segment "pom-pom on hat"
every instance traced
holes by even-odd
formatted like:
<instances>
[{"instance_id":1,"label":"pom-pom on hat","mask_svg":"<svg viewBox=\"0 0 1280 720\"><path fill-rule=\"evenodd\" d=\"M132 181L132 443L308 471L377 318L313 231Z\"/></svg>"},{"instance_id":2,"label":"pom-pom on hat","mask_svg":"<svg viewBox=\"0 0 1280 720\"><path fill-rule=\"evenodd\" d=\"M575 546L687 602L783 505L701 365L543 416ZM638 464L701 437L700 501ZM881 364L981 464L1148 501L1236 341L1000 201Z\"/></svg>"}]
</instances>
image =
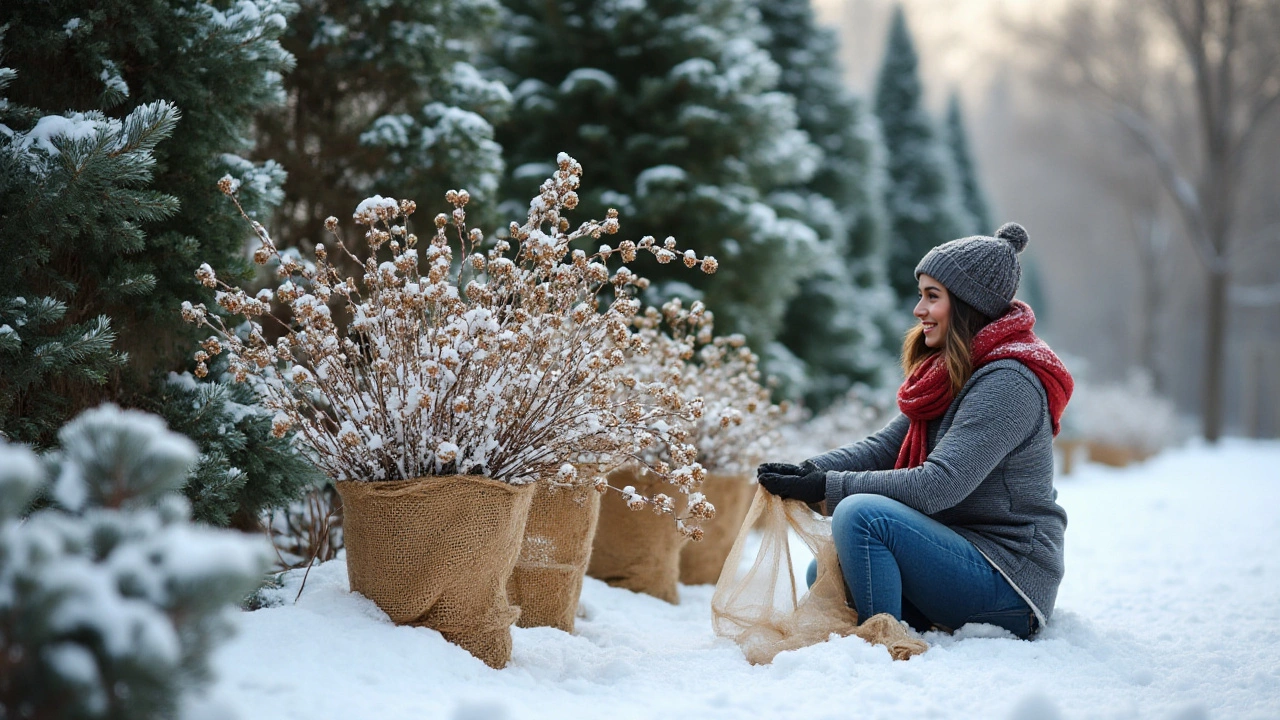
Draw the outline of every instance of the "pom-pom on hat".
<instances>
[{"instance_id":1,"label":"pom-pom on hat","mask_svg":"<svg viewBox=\"0 0 1280 720\"><path fill-rule=\"evenodd\" d=\"M941 282L951 293L989 318L998 318L1008 309L1020 282L1021 270L1018 255L1027 245L1029 238L1026 230L1018 223L1006 223L997 230L994 236L973 236L950 241L931 249L915 268L915 277L926 274Z\"/></svg>"}]
</instances>

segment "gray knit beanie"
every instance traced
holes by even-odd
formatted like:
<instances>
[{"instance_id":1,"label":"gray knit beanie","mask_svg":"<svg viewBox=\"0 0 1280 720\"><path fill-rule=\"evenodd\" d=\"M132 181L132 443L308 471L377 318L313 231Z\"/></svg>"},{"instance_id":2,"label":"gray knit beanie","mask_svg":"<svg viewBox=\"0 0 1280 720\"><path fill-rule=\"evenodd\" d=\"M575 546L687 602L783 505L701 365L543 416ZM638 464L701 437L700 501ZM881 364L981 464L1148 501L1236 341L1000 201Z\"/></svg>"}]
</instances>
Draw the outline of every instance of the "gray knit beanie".
<instances>
[{"instance_id":1,"label":"gray knit beanie","mask_svg":"<svg viewBox=\"0 0 1280 720\"><path fill-rule=\"evenodd\" d=\"M1025 229L1017 223L1006 223L997 230L994 237L973 236L950 241L931 249L915 268L915 277L926 274L938 280L951 293L989 318L998 318L1007 310L1019 285L1021 271L1018 255L1027 245L1029 238Z\"/></svg>"}]
</instances>

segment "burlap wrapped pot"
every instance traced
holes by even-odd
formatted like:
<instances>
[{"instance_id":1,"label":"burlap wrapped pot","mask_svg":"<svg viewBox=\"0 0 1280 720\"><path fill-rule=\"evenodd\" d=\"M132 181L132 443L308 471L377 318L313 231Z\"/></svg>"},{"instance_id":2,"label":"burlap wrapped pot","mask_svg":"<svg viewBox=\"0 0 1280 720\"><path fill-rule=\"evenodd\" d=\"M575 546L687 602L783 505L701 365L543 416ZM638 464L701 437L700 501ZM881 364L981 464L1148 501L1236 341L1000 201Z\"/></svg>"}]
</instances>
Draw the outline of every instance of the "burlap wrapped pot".
<instances>
[{"instance_id":1,"label":"burlap wrapped pot","mask_svg":"<svg viewBox=\"0 0 1280 720\"><path fill-rule=\"evenodd\" d=\"M637 511L629 510L621 493L609 492L601 500L599 525L595 536L587 574L614 586L648 594L673 604L679 603L678 586L680 570L680 551L687 540L676 531L673 517L668 514L656 514L647 508ZM688 497L643 468L628 466L608 474L609 484L617 488L634 486L638 493L651 497L658 493L666 493L674 499L676 516L684 515Z\"/></svg>"},{"instance_id":2,"label":"burlap wrapped pot","mask_svg":"<svg viewBox=\"0 0 1280 720\"><path fill-rule=\"evenodd\" d=\"M519 627L552 627L573 633L575 617L600 512L601 495L592 488L553 488L547 483L539 483L530 508L519 558L507 587L511 603L520 607Z\"/></svg>"},{"instance_id":3,"label":"burlap wrapped pot","mask_svg":"<svg viewBox=\"0 0 1280 720\"><path fill-rule=\"evenodd\" d=\"M712 519L703 523L704 537L701 541L687 543L680 552L680 582L687 584L715 584L752 501L756 487L750 474L731 474L710 472L705 478L700 490L717 510Z\"/></svg>"},{"instance_id":4,"label":"burlap wrapped pot","mask_svg":"<svg viewBox=\"0 0 1280 720\"><path fill-rule=\"evenodd\" d=\"M512 645L510 627L520 612L508 602L507 582L516 563L535 484L516 486L482 477L453 475L392 482L339 482L335 485L342 498L348 575L351 589L373 600L396 624L430 627L495 669L503 667L510 660Z\"/></svg>"}]
</instances>

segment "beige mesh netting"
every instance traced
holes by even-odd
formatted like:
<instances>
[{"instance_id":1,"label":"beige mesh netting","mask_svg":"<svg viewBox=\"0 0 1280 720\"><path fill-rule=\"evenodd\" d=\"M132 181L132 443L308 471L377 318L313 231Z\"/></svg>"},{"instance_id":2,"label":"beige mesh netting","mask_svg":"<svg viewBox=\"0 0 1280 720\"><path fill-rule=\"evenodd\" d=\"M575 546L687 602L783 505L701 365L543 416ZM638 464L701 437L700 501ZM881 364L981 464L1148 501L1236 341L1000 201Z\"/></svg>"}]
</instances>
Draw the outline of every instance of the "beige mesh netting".
<instances>
[{"instance_id":1,"label":"beige mesh netting","mask_svg":"<svg viewBox=\"0 0 1280 720\"><path fill-rule=\"evenodd\" d=\"M647 509L633 511L628 508L620 493L609 492L601 500L600 517L588 568L588 574L613 586L648 594L674 604L679 603L678 586L680 568L680 549L688 541L677 532L671 515L658 515ZM617 488L633 486L637 492L649 497L664 492L673 496L676 516L683 515L687 507L687 494L675 492L657 476L630 466L612 472L608 477L610 485Z\"/></svg>"},{"instance_id":2,"label":"beige mesh netting","mask_svg":"<svg viewBox=\"0 0 1280 720\"><path fill-rule=\"evenodd\" d=\"M750 475L716 473L712 472L706 476L700 490L717 510L715 516L702 524L705 534L701 541L687 543L680 552L680 582L691 585L716 583L748 510L756 487Z\"/></svg>"},{"instance_id":3,"label":"beige mesh netting","mask_svg":"<svg viewBox=\"0 0 1280 720\"><path fill-rule=\"evenodd\" d=\"M822 642L834 635L856 635L869 642L884 645L895 659L906 659L927 650L927 643L914 637L889 614L876 615L858 627L856 612L847 605L841 572L828 523L813 513L803 502L782 500L759 487L732 547L712 599L713 624L716 634L736 640L751 664L769 664L778 653ZM818 559L818 573L814 584L804 595L804 568L798 576L789 551L788 530L793 531ZM751 566L744 568L743 558L753 526L760 534L760 549Z\"/></svg>"},{"instance_id":4,"label":"beige mesh netting","mask_svg":"<svg viewBox=\"0 0 1280 720\"><path fill-rule=\"evenodd\" d=\"M519 627L553 627L573 633L576 612L600 512L601 495L592 488L552 488L548 483L540 483L532 502L519 558L508 586L511 602L521 608Z\"/></svg>"},{"instance_id":5,"label":"beige mesh netting","mask_svg":"<svg viewBox=\"0 0 1280 720\"><path fill-rule=\"evenodd\" d=\"M342 497L348 574L352 590L371 598L397 624L431 627L493 668L501 668L510 660L512 645L510 627L520 612L508 602L507 583L518 556L535 485L515 486L482 477L455 475L394 482L340 482L335 485Z\"/></svg>"}]
</instances>

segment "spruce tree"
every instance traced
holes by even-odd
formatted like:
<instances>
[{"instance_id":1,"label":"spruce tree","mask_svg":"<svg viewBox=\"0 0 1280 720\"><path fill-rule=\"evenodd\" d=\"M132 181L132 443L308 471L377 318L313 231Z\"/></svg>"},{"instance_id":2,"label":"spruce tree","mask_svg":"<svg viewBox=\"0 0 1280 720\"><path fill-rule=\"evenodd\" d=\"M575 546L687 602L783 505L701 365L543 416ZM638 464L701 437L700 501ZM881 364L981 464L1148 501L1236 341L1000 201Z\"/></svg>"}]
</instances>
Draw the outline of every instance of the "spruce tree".
<instances>
[{"instance_id":1,"label":"spruce tree","mask_svg":"<svg viewBox=\"0 0 1280 720\"><path fill-rule=\"evenodd\" d=\"M5 62L17 74L7 90L9 102L34 109L41 116L97 112L118 120L142 105L163 101L175 107L181 118L171 126L170 140L153 146L152 186L174 198L165 215L133 218L131 231L121 238L89 227L69 229L34 225L32 243L41 245L48 256L40 261L41 285L62 287L74 315L111 316L120 347L131 355L124 384L146 386L154 369L169 369L190 353L191 332L178 315L179 304L203 292L193 273L202 261L210 263L218 273L241 277L248 269L242 250L248 231L234 210L217 191L216 181L228 173L240 181L252 212L262 216L280 197L281 170L274 163L252 164L239 156L252 148L248 134L254 113L262 106L280 102L280 77L292 62L276 41L294 7L288 0L243 0L233 5L195 0L102 0L89 5L73 0L7 3L0 12L0 25L6 25ZM25 221L9 214L6 201L5 225L20 225Z\"/></svg>"},{"instance_id":2,"label":"spruce tree","mask_svg":"<svg viewBox=\"0 0 1280 720\"><path fill-rule=\"evenodd\" d=\"M964 206L972 220L971 231L975 233L986 234L994 232L996 228L992 219L985 193L979 180L978 172L970 151L968 137L959 95L953 91L949 97L946 118L947 138Z\"/></svg>"},{"instance_id":3,"label":"spruce tree","mask_svg":"<svg viewBox=\"0 0 1280 720\"><path fill-rule=\"evenodd\" d=\"M718 330L744 333L754 348L767 349L778 331L787 303L817 257L818 233L803 219L782 216L767 198L774 190L808 182L822 156L797 127L794 98L777 90L779 68L755 42L763 35L757 12L747 0L658 0L636 4L603 0L504 0L506 33L495 57L516 101L510 119L498 128L509 166L504 213L523 216L540 180L548 176L558 152L566 151L586 167L579 215L594 218L613 206L621 212L623 237L674 236L683 245L720 260L714 277L695 277L653 263L637 263L637 272L656 281L646 299L654 303L673 295L702 298L716 314Z\"/></svg>"},{"instance_id":4,"label":"spruce tree","mask_svg":"<svg viewBox=\"0 0 1280 720\"><path fill-rule=\"evenodd\" d=\"M471 220L484 220L483 211L496 192L503 171L502 150L494 141L492 124L508 110L511 96L503 84L484 78L473 64L480 42L495 30L498 6L491 0L303 0L281 43L297 58L297 67L283 79L288 102L259 116L259 157L277 159L288 173L284 201L273 223L273 233L284 248L323 240L326 217L348 218L363 198L375 194L414 199L425 206L439 205L447 189L466 187L477 203L467 209Z\"/></svg>"},{"instance_id":5,"label":"spruce tree","mask_svg":"<svg viewBox=\"0 0 1280 720\"><path fill-rule=\"evenodd\" d=\"M177 493L198 453L191 441L167 430L157 417L106 405L83 413L59 431L60 449L41 459L27 448L0 440L0 718L105 718L113 720L159 720L178 717L190 704L185 698L208 680L208 654L228 633L226 610L257 586L269 557L266 542L237 533L190 526L186 501ZM25 516L40 497L45 507Z\"/></svg>"},{"instance_id":6,"label":"spruce tree","mask_svg":"<svg viewBox=\"0 0 1280 720\"><path fill-rule=\"evenodd\" d=\"M250 230L217 189L219 177L232 177L250 213L262 218L281 197L282 170L272 162L254 164L241 156L252 147L248 135L254 112L282 99L280 80L293 61L276 42L295 6L282 0L241 0L233 5L192 0L105 0L92 4L58 0L40 3L10 3L0 8L0 26L6 26L0 125L0 289L0 341L0 434L41 447L52 445L57 427L78 410L108 398L125 405L152 407L176 418L195 410L185 397L168 394L175 406L159 408L165 374L189 365L199 337L180 317L181 301L208 299L193 273L205 261L226 277L249 277L242 247ZM289 453L290 463L263 466L268 474L247 478L243 497L265 490L248 508L275 501L278 487L298 493L315 478L305 458ZM289 452L287 440L250 435L242 448L235 434L201 433L199 447L207 457L273 456ZM197 476L187 491L200 497L208 474ZM234 480L236 469L228 466L219 483ZM212 427L235 425L226 418L217 418Z\"/></svg>"},{"instance_id":7,"label":"spruce tree","mask_svg":"<svg viewBox=\"0 0 1280 720\"><path fill-rule=\"evenodd\" d=\"M956 191L950 159L924 106L917 56L902 7L894 9L884 56L876 87L875 110L880 121L888 155L888 180L885 190L885 205L889 218L888 270L890 283L902 304L914 299L917 291L914 267L927 251L939 244L969 234L969 222Z\"/></svg>"},{"instance_id":8,"label":"spruce tree","mask_svg":"<svg viewBox=\"0 0 1280 720\"><path fill-rule=\"evenodd\" d=\"M820 410L856 383L881 385L895 362L897 335L894 304L884 276L885 216L882 201L884 177L884 152L877 122L862 100L845 88L839 67L838 42L834 31L817 25L810 0L760 0L758 6L768 34L764 46L781 68L779 89L796 97L799 126L825 154L811 181L775 191L770 197L776 208L793 208L794 217L806 218L819 233L826 256L815 274L803 280L799 294L790 301L779 340L802 363L804 398L809 408Z\"/></svg>"}]
</instances>

